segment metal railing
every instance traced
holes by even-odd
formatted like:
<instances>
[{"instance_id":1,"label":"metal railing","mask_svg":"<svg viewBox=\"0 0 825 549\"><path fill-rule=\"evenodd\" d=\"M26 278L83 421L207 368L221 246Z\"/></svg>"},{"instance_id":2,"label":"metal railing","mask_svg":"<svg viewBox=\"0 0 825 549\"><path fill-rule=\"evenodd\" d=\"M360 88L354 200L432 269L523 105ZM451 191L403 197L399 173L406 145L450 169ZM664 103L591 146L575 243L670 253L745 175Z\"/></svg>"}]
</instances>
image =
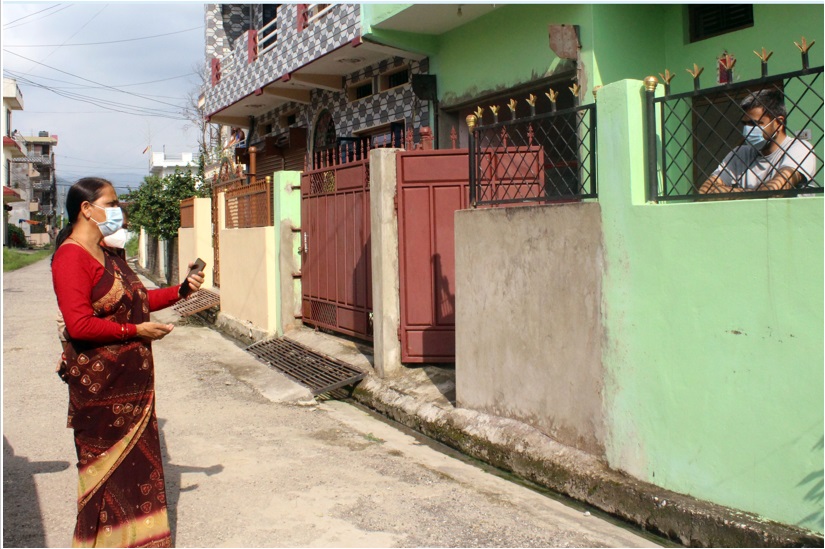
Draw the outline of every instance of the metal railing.
<instances>
[{"instance_id":1,"label":"metal railing","mask_svg":"<svg viewBox=\"0 0 825 549\"><path fill-rule=\"evenodd\" d=\"M231 229L274 226L274 214L272 202L273 185L269 177L257 182L227 189L225 195L226 228Z\"/></svg>"},{"instance_id":2,"label":"metal railing","mask_svg":"<svg viewBox=\"0 0 825 549\"><path fill-rule=\"evenodd\" d=\"M695 65L691 74L694 80L694 91L671 95L669 83L673 76L668 70L662 77L665 81L664 96L654 97L658 79L654 77L645 78L648 164L648 198L652 201L775 197L822 194L823 127L821 120L823 109L822 79L823 67L808 68L807 49L803 51L803 70L768 76L767 60L771 55L763 49L761 55L755 52L762 60L762 74L760 78L733 83L733 58L729 56L721 60L723 85L702 90L698 79L703 69ZM788 131L785 139L773 153L763 155L764 147L758 149L743 139L743 108L739 106L745 98L753 101L753 93L773 89L785 102L785 124L796 131ZM748 173L756 164L762 164L757 173ZM776 116L766 112L764 116L773 120ZM758 177L759 173L765 176L760 184ZM763 120L765 129L771 123Z\"/></svg>"},{"instance_id":3,"label":"metal railing","mask_svg":"<svg viewBox=\"0 0 825 549\"><path fill-rule=\"evenodd\" d=\"M428 127L421 127L419 131L420 139L417 144L414 140L414 132L410 127L403 134L399 134L398 143L391 140L383 145L375 145L369 136L359 137L346 137L338 138L338 142L331 147L321 151L314 151L308 155L304 171L323 170L341 165L363 160L369 162L369 151L378 148L399 148L409 151L419 149L433 149L433 137L432 130Z\"/></svg>"},{"instance_id":4,"label":"metal railing","mask_svg":"<svg viewBox=\"0 0 825 549\"><path fill-rule=\"evenodd\" d=\"M493 110L494 122L488 125L475 126L475 121L483 112L480 108L467 119L470 130L470 201L473 206L486 205L499 205L532 202L542 203L559 200L597 198L596 177L596 114L595 103L556 111L554 99L551 112L535 115L535 97L532 95L531 116L498 123L497 107ZM511 100L511 110L515 113L515 106Z\"/></svg>"},{"instance_id":5,"label":"metal railing","mask_svg":"<svg viewBox=\"0 0 825 549\"><path fill-rule=\"evenodd\" d=\"M336 4L308 4L306 8L306 25L307 27L311 26L314 22L319 20L332 10Z\"/></svg>"},{"instance_id":6,"label":"metal railing","mask_svg":"<svg viewBox=\"0 0 825 549\"><path fill-rule=\"evenodd\" d=\"M277 37L278 33L277 22L277 18L275 18L258 30L258 50L257 55L261 56L275 48L277 44Z\"/></svg>"}]
</instances>

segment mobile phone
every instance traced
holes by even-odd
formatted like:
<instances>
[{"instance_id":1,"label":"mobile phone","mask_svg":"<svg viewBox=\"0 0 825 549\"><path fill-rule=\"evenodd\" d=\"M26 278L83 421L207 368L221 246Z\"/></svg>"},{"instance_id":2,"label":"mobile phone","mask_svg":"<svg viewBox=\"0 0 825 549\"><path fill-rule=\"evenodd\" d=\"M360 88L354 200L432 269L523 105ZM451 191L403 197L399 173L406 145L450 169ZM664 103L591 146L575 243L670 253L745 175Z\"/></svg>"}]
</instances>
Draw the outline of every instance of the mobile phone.
<instances>
[{"instance_id":1,"label":"mobile phone","mask_svg":"<svg viewBox=\"0 0 825 549\"><path fill-rule=\"evenodd\" d=\"M182 283L179 293L180 293L181 297L187 297L191 292L191 288L187 281L188 277L196 274L204 270L206 264L201 258L197 258L194 263L192 267L188 272Z\"/></svg>"}]
</instances>

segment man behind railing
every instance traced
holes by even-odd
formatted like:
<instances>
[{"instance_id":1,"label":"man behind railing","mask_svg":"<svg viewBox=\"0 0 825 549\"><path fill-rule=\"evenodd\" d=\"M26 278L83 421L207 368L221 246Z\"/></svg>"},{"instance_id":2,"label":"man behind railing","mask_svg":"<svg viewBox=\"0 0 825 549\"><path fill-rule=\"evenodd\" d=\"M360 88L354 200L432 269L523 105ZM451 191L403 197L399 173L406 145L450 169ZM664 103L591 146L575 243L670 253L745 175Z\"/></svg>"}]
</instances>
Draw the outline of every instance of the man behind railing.
<instances>
[{"instance_id":1,"label":"man behind railing","mask_svg":"<svg viewBox=\"0 0 825 549\"><path fill-rule=\"evenodd\" d=\"M700 194L710 194L755 191L777 191L809 186L816 171L816 158L811 145L807 140L791 137L786 134L786 111L783 92L776 89L765 89L748 95L740 104L743 111L741 122L745 142L731 151L699 189Z\"/></svg>"}]
</instances>

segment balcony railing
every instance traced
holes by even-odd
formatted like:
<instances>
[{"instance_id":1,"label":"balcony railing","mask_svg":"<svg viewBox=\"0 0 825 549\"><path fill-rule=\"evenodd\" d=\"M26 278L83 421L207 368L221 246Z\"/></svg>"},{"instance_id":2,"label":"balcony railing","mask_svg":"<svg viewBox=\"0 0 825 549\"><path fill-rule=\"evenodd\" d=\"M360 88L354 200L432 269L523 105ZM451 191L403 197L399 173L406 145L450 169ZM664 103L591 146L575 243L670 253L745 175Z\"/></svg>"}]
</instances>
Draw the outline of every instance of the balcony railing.
<instances>
[{"instance_id":1,"label":"balcony railing","mask_svg":"<svg viewBox=\"0 0 825 549\"><path fill-rule=\"evenodd\" d=\"M494 112L494 123L470 128L470 200L473 207L480 205L499 205L521 203L541 203L560 200L575 200L596 197L596 104L591 104L555 111L555 101L551 106L551 112L535 115L535 95L529 116L498 123L498 108ZM511 100L510 108L515 111L515 101Z\"/></svg>"},{"instance_id":2,"label":"balcony railing","mask_svg":"<svg viewBox=\"0 0 825 549\"><path fill-rule=\"evenodd\" d=\"M733 62L721 75L726 84L708 89L700 89L698 68L694 68L694 91L672 95L666 80L664 96L655 98L656 77L646 79L648 171L649 199L653 201L703 199L757 198L823 194L822 168L823 152L823 126L821 119L823 108L822 81L823 67L811 68L807 67L807 53L803 51L803 70L768 77L767 54L763 50L762 77L733 84ZM763 117L773 120L782 115L770 113L756 92L771 92L785 101L785 121L797 134L789 130L781 146L786 153L761 156L764 145L752 145L743 139L743 100L760 102L749 108L762 107ZM764 181L759 182L755 174L749 175L754 159L766 163ZM748 125L753 131L760 132L762 127Z\"/></svg>"},{"instance_id":3,"label":"balcony railing","mask_svg":"<svg viewBox=\"0 0 825 549\"><path fill-rule=\"evenodd\" d=\"M44 164L51 165L53 161L51 155L30 155L32 154L26 156L13 158L11 160L12 162L25 163Z\"/></svg>"},{"instance_id":4,"label":"balcony railing","mask_svg":"<svg viewBox=\"0 0 825 549\"><path fill-rule=\"evenodd\" d=\"M307 17L307 27L311 26L317 21L324 17L334 6L334 4L308 4L306 9Z\"/></svg>"},{"instance_id":5,"label":"balcony railing","mask_svg":"<svg viewBox=\"0 0 825 549\"><path fill-rule=\"evenodd\" d=\"M257 55L261 56L272 50L276 47L277 43L278 30L277 25L277 18L275 18L258 30L258 48Z\"/></svg>"}]
</instances>

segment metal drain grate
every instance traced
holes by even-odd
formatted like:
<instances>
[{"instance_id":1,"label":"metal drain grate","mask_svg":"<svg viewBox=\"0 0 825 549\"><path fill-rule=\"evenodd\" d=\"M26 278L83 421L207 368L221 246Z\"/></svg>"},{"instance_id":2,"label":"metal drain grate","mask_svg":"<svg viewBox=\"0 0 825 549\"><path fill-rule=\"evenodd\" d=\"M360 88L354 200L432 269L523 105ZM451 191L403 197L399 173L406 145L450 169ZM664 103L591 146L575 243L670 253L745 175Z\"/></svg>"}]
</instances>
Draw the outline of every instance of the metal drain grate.
<instances>
[{"instance_id":1,"label":"metal drain grate","mask_svg":"<svg viewBox=\"0 0 825 549\"><path fill-rule=\"evenodd\" d=\"M295 381L308 387L314 396L320 395L336 389L357 383L365 377L364 373L339 360L321 354L307 347L286 338L277 338L252 344L245 349L262 361L282 372Z\"/></svg>"},{"instance_id":2,"label":"metal drain grate","mask_svg":"<svg viewBox=\"0 0 825 549\"><path fill-rule=\"evenodd\" d=\"M173 306L173 310L185 317L220 305L220 295L212 290L201 289L194 293L187 299L180 301Z\"/></svg>"}]
</instances>

